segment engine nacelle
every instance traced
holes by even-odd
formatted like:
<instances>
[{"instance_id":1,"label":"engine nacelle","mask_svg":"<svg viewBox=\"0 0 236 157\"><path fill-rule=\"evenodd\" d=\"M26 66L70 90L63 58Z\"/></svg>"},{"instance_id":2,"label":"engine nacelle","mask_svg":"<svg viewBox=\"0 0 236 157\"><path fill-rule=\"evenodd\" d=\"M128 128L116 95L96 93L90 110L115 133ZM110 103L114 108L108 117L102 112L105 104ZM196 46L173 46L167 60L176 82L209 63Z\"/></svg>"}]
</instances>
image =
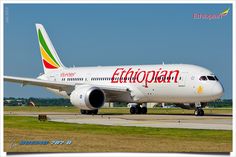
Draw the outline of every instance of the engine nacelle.
<instances>
[{"instance_id":1,"label":"engine nacelle","mask_svg":"<svg viewBox=\"0 0 236 157\"><path fill-rule=\"evenodd\" d=\"M75 106L81 109L88 110L92 110L97 109L103 106L105 101L105 95L103 91L100 88L92 86L86 85L82 85L80 86L79 86L71 93L70 98L71 103Z\"/></svg>"}]
</instances>

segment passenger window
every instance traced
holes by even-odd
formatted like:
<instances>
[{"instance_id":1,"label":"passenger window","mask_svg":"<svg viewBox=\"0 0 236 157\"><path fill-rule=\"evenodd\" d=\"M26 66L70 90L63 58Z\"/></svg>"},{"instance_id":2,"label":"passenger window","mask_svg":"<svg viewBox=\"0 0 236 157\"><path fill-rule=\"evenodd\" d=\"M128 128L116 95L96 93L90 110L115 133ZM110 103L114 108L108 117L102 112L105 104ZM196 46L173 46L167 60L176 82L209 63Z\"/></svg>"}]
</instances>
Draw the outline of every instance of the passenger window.
<instances>
[{"instance_id":1,"label":"passenger window","mask_svg":"<svg viewBox=\"0 0 236 157\"><path fill-rule=\"evenodd\" d=\"M207 79L207 77L206 76L202 76L198 79L201 81L206 81Z\"/></svg>"},{"instance_id":2,"label":"passenger window","mask_svg":"<svg viewBox=\"0 0 236 157\"><path fill-rule=\"evenodd\" d=\"M207 77L209 80L214 81L216 79L212 76L207 76Z\"/></svg>"}]
</instances>

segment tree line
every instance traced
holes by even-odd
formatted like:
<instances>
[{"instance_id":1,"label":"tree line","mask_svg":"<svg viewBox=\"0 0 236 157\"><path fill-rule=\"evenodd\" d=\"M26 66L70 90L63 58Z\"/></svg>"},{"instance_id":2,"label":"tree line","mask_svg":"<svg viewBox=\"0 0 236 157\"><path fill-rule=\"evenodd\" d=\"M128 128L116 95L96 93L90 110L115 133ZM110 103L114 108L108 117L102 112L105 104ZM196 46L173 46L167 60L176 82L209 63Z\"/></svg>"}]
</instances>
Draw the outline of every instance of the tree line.
<instances>
[{"instance_id":1,"label":"tree line","mask_svg":"<svg viewBox=\"0 0 236 157\"><path fill-rule=\"evenodd\" d=\"M70 100L69 99L57 98L32 98L34 97L26 98L21 98L7 97L9 98L4 97L4 106L29 106L33 103L36 106L73 106L70 102ZM222 100L218 100L213 102L209 102L208 105L208 107L217 107L232 108L232 99L224 99ZM127 103L122 103L116 102L112 104L114 105L112 106L117 107L127 107ZM172 104L164 104L167 105L174 105Z\"/></svg>"}]
</instances>

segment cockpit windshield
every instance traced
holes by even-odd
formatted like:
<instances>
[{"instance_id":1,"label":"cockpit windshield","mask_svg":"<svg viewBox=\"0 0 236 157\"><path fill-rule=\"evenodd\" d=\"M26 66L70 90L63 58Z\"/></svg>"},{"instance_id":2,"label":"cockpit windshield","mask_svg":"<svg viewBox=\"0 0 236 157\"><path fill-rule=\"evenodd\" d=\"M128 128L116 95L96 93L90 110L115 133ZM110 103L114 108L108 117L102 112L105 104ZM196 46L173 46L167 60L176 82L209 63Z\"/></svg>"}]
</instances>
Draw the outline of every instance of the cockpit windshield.
<instances>
[{"instance_id":1,"label":"cockpit windshield","mask_svg":"<svg viewBox=\"0 0 236 157\"><path fill-rule=\"evenodd\" d=\"M213 75L214 76L202 76L198 79L201 81L208 81L206 80L213 81L218 81L218 78L217 77Z\"/></svg>"},{"instance_id":2,"label":"cockpit windshield","mask_svg":"<svg viewBox=\"0 0 236 157\"><path fill-rule=\"evenodd\" d=\"M206 76L202 76L198 79L201 81L206 81L207 79L207 77Z\"/></svg>"},{"instance_id":3,"label":"cockpit windshield","mask_svg":"<svg viewBox=\"0 0 236 157\"><path fill-rule=\"evenodd\" d=\"M212 76L207 76L208 80L211 80L212 81L216 79Z\"/></svg>"}]
</instances>

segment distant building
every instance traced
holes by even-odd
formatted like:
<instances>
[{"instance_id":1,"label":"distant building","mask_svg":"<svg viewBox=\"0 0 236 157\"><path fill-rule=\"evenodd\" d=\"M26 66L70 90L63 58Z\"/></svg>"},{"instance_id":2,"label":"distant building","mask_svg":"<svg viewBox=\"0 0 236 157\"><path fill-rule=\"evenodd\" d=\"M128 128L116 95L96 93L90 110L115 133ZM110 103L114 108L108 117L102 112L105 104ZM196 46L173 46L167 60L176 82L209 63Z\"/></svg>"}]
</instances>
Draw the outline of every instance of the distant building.
<instances>
[{"instance_id":1,"label":"distant building","mask_svg":"<svg viewBox=\"0 0 236 157\"><path fill-rule=\"evenodd\" d=\"M110 108L114 107L114 103L110 102L108 102L104 104L103 107L104 108Z\"/></svg>"},{"instance_id":2,"label":"distant building","mask_svg":"<svg viewBox=\"0 0 236 157\"><path fill-rule=\"evenodd\" d=\"M26 100L21 98L17 99L19 98L4 98L4 105L17 106L22 106L26 105Z\"/></svg>"}]
</instances>

